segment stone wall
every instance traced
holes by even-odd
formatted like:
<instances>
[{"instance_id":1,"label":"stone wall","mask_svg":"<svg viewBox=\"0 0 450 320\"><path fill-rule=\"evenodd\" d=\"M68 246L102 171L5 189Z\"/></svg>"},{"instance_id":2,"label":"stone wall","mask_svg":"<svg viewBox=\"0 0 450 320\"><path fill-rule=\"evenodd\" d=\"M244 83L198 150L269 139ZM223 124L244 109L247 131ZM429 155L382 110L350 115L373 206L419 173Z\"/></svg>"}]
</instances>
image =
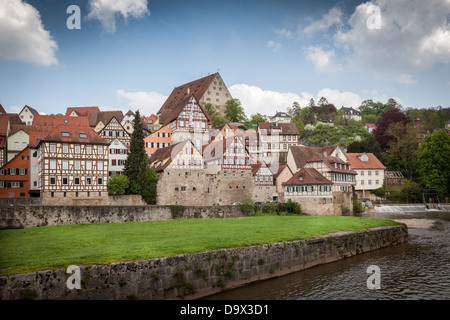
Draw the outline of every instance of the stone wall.
<instances>
[{"instance_id":1,"label":"stone wall","mask_svg":"<svg viewBox=\"0 0 450 320\"><path fill-rule=\"evenodd\" d=\"M124 205L108 206L60 206L22 205L0 206L0 228L26 228L43 226L73 224L90 223L109 223L139 221L146 221L167 220L177 218L216 218L239 217L245 216L240 210L240 206L203 206L193 207L171 206L128 206Z\"/></svg>"},{"instance_id":2,"label":"stone wall","mask_svg":"<svg viewBox=\"0 0 450 320\"><path fill-rule=\"evenodd\" d=\"M15 300L28 298L40 300L135 299L196 299L254 282L284 275L365 252L399 244L407 241L408 235L406 226L402 226L374 228L365 232L341 232L318 237L314 239L219 250L132 262L122 262L105 265L80 266L81 289L68 289L66 282L71 274L66 274L66 269L46 270L24 274L0 277L0 300Z\"/></svg>"}]
</instances>

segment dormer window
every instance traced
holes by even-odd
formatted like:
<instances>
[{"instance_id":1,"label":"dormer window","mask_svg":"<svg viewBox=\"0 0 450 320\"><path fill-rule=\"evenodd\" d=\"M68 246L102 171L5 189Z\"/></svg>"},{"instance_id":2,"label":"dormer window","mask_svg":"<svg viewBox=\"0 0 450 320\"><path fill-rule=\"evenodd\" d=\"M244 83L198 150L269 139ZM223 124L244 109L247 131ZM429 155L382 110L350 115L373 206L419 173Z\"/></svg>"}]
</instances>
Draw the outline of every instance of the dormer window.
<instances>
[{"instance_id":1,"label":"dormer window","mask_svg":"<svg viewBox=\"0 0 450 320\"><path fill-rule=\"evenodd\" d=\"M369 159L368 160L368 155L366 154L364 154L360 156L360 160L363 161L367 162Z\"/></svg>"},{"instance_id":2,"label":"dormer window","mask_svg":"<svg viewBox=\"0 0 450 320\"><path fill-rule=\"evenodd\" d=\"M85 133L79 133L79 137L82 139L87 139L87 134Z\"/></svg>"},{"instance_id":3,"label":"dormer window","mask_svg":"<svg viewBox=\"0 0 450 320\"><path fill-rule=\"evenodd\" d=\"M61 132L62 137L70 137L70 136L69 132Z\"/></svg>"}]
</instances>

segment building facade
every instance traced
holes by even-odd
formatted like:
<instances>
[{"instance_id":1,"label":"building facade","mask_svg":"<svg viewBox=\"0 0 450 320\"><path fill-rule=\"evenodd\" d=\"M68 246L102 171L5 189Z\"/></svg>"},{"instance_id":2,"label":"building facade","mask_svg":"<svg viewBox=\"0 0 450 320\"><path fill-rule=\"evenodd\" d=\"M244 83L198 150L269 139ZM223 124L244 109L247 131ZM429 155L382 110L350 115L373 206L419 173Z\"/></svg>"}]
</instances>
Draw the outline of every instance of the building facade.
<instances>
[{"instance_id":1,"label":"building facade","mask_svg":"<svg viewBox=\"0 0 450 320\"><path fill-rule=\"evenodd\" d=\"M39 185L41 192L41 197L76 198L98 198L107 196L108 166L108 149L109 143L105 141L90 127L73 127L61 125L57 127L46 137L38 142Z\"/></svg>"},{"instance_id":2,"label":"building facade","mask_svg":"<svg viewBox=\"0 0 450 320\"><path fill-rule=\"evenodd\" d=\"M2 167L0 169L0 198L29 198L29 148L27 147L20 152L10 161Z\"/></svg>"}]
</instances>

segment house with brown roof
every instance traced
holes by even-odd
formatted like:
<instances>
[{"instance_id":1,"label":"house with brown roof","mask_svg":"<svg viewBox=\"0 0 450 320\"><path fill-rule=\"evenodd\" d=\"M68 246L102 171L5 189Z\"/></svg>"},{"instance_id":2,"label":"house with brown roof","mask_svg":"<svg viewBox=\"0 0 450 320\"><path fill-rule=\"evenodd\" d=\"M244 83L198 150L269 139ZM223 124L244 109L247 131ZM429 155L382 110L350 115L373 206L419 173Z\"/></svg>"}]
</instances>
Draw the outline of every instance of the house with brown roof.
<instances>
[{"instance_id":1,"label":"house with brown roof","mask_svg":"<svg viewBox=\"0 0 450 320\"><path fill-rule=\"evenodd\" d=\"M275 123L290 123L292 119L292 118L289 114L285 112L281 112L277 111L275 115L271 117L269 121Z\"/></svg>"},{"instance_id":2,"label":"house with brown roof","mask_svg":"<svg viewBox=\"0 0 450 320\"><path fill-rule=\"evenodd\" d=\"M282 184L290 179L293 175L293 174L287 165L288 164L280 164L273 166L269 164L268 166L271 171L273 175L274 182L276 186L276 190L279 196L279 200L284 201L284 197L282 200L282 196L284 192Z\"/></svg>"},{"instance_id":3,"label":"house with brown roof","mask_svg":"<svg viewBox=\"0 0 450 320\"><path fill-rule=\"evenodd\" d=\"M375 201L376 197L372 192L375 189L382 187L385 177L385 172L386 168L373 153L346 153L346 157L347 156L352 169L358 173L356 180L355 190L358 196L364 198L369 198Z\"/></svg>"},{"instance_id":4,"label":"house with brown roof","mask_svg":"<svg viewBox=\"0 0 450 320\"><path fill-rule=\"evenodd\" d=\"M314 155L320 153L327 157L336 157L345 162L348 160L343 151L340 147L336 146L314 147L300 145L296 146L290 146L287 157L287 164L293 173L295 173L304 167L309 159Z\"/></svg>"},{"instance_id":5,"label":"house with brown roof","mask_svg":"<svg viewBox=\"0 0 450 320\"><path fill-rule=\"evenodd\" d=\"M19 117L23 124L30 125L33 123L33 120L36 115L40 115L39 114L36 110L32 108L27 105L25 105L23 109L19 112Z\"/></svg>"},{"instance_id":6,"label":"house with brown roof","mask_svg":"<svg viewBox=\"0 0 450 320\"><path fill-rule=\"evenodd\" d=\"M39 140L37 144L39 171L39 185L41 192L41 197L49 203L53 201L52 198L58 198L62 199L67 198L67 203L75 199L99 199L107 196L108 162L108 149L109 143L104 140L89 126L72 126L65 124L56 126L45 138Z\"/></svg>"},{"instance_id":7,"label":"house with brown roof","mask_svg":"<svg viewBox=\"0 0 450 320\"><path fill-rule=\"evenodd\" d=\"M326 178L314 168L303 168L296 173L288 181L283 183L284 195L285 201L291 200L300 204L303 212L313 215L327 215L340 214L335 212L333 202L332 182Z\"/></svg>"},{"instance_id":8,"label":"house with brown roof","mask_svg":"<svg viewBox=\"0 0 450 320\"><path fill-rule=\"evenodd\" d=\"M114 116L110 120L98 133L104 140L110 144L113 140L118 139L122 143L128 148L129 148L131 140L131 135L125 129L121 124L119 120Z\"/></svg>"},{"instance_id":9,"label":"house with brown roof","mask_svg":"<svg viewBox=\"0 0 450 320\"><path fill-rule=\"evenodd\" d=\"M167 109L179 103L190 95L193 95L200 105L207 103L211 104L218 113L223 116L226 108L226 101L233 99L228 89L219 73L218 72L184 84L173 89L173 90L163 105L157 113L158 117Z\"/></svg>"},{"instance_id":10,"label":"house with brown roof","mask_svg":"<svg viewBox=\"0 0 450 320\"><path fill-rule=\"evenodd\" d=\"M113 119L111 118L116 118L118 122L122 122L123 116L123 115L122 111L101 111L99 112L94 112L90 113L89 118L89 125L94 128L95 132L99 132Z\"/></svg>"},{"instance_id":11,"label":"house with brown roof","mask_svg":"<svg viewBox=\"0 0 450 320\"><path fill-rule=\"evenodd\" d=\"M274 200L278 200L277 186L274 183L274 179L272 171L270 169L270 163L269 165L263 162L258 162L251 164L252 172L254 179L255 186L252 198L255 202L265 202Z\"/></svg>"},{"instance_id":12,"label":"house with brown roof","mask_svg":"<svg viewBox=\"0 0 450 320\"><path fill-rule=\"evenodd\" d=\"M68 107L66 111L66 116L74 116L85 117L89 117L91 113L96 112L100 112L100 109L96 106L90 106L86 107Z\"/></svg>"}]
</instances>

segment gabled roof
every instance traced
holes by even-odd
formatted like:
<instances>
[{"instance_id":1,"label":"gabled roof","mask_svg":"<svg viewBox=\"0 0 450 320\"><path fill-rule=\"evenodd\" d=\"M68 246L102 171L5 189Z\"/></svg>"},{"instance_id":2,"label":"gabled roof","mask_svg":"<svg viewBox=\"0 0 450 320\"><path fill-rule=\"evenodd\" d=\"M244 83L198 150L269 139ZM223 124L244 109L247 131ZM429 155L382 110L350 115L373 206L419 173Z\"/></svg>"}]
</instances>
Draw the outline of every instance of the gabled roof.
<instances>
[{"instance_id":1,"label":"gabled roof","mask_svg":"<svg viewBox=\"0 0 450 320\"><path fill-rule=\"evenodd\" d=\"M191 144L194 149L195 147L190 140L184 140L168 147L158 149L151 155L150 159L151 167L157 171L161 171L165 169L172 161L175 156L180 152L187 143ZM157 167L153 165L158 164Z\"/></svg>"},{"instance_id":2,"label":"gabled roof","mask_svg":"<svg viewBox=\"0 0 450 320\"><path fill-rule=\"evenodd\" d=\"M134 117L135 113L131 110L130 110L124 115L133 115Z\"/></svg>"},{"instance_id":3,"label":"gabled roof","mask_svg":"<svg viewBox=\"0 0 450 320\"><path fill-rule=\"evenodd\" d=\"M371 128L376 129L377 128L375 123L367 123L364 125L368 128Z\"/></svg>"},{"instance_id":4,"label":"gabled roof","mask_svg":"<svg viewBox=\"0 0 450 320\"><path fill-rule=\"evenodd\" d=\"M292 118L288 113L284 112L276 112L276 114L271 118L282 117L287 117Z\"/></svg>"},{"instance_id":5,"label":"gabled roof","mask_svg":"<svg viewBox=\"0 0 450 320\"><path fill-rule=\"evenodd\" d=\"M96 106L91 106L89 107L68 107L66 111L66 116L68 116L74 111L80 116L87 116L87 117L93 112L100 112L100 109Z\"/></svg>"},{"instance_id":6,"label":"gabled roof","mask_svg":"<svg viewBox=\"0 0 450 320\"><path fill-rule=\"evenodd\" d=\"M38 112L34 109L27 105L25 105L21 111L20 110L19 114L26 108L28 108L30 112L34 115L39 115L39 112Z\"/></svg>"},{"instance_id":7,"label":"gabled roof","mask_svg":"<svg viewBox=\"0 0 450 320\"><path fill-rule=\"evenodd\" d=\"M214 79L217 73L210 75L179 86L174 89L157 113L159 116L162 112L167 109L172 109L188 96L193 95L197 101L201 101L200 100Z\"/></svg>"},{"instance_id":8,"label":"gabled roof","mask_svg":"<svg viewBox=\"0 0 450 320\"><path fill-rule=\"evenodd\" d=\"M332 156L324 156L326 155L320 153L316 153L307 160L307 164L309 162L322 162L329 170L329 172L334 172L350 174L357 174L357 172L352 169L347 169L339 167L342 165L347 165L350 163L347 163L336 157ZM334 164L338 164L337 168Z\"/></svg>"},{"instance_id":9,"label":"gabled roof","mask_svg":"<svg viewBox=\"0 0 450 320\"><path fill-rule=\"evenodd\" d=\"M336 146L319 147L297 146L290 146L290 152L291 152L295 162L297 168L302 168L306 165L307 161L313 157L314 155L319 153L323 155L325 152L327 156L331 155L333 151L338 147Z\"/></svg>"},{"instance_id":10,"label":"gabled roof","mask_svg":"<svg viewBox=\"0 0 450 320\"><path fill-rule=\"evenodd\" d=\"M235 138L239 140L244 148L246 153L251 157L245 144L239 137L235 136L232 136L227 138L206 144L202 146L202 153L205 160L206 161L210 161L218 159L221 159L225 153L228 147L233 143Z\"/></svg>"},{"instance_id":11,"label":"gabled roof","mask_svg":"<svg viewBox=\"0 0 450 320\"><path fill-rule=\"evenodd\" d=\"M277 165L273 165L269 164L267 165L269 169L272 172L274 180L275 179L279 178L278 177L285 168L287 168L292 175L292 172L288 166L286 165L288 164L280 164L278 163Z\"/></svg>"},{"instance_id":12,"label":"gabled roof","mask_svg":"<svg viewBox=\"0 0 450 320\"><path fill-rule=\"evenodd\" d=\"M192 98L194 98L194 100L198 105L210 123L211 119L208 113L198 104L198 100L196 99L194 95L190 94L192 95L187 96L183 99L177 104L174 105L169 108L167 108L160 114L159 119L160 124L164 126L168 124L179 116L182 111Z\"/></svg>"},{"instance_id":13,"label":"gabled roof","mask_svg":"<svg viewBox=\"0 0 450 320\"><path fill-rule=\"evenodd\" d=\"M0 114L5 114L6 112L2 105L0 103Z\"/></svg>"},{"instance_id":14,"label":"gabled roof","mask_svg":"<svg viewBox=\"0 0 450 320\"><path fill-rule=\"evenodd\" d=\"M113 117L115 117L120 123L123 119L123 115L122 111L101 111L99 112L94 112L90 113L89 118L89 124L91 127L95 127L100 122L101 122L105 125L110 122Z\"/></svg>"},{"instance_id":15,"label":"gabled roof","mask_svg":"<svg viewBox=\"0 0 450 320\"><path fill-rule=\"evenodd\" d=\"M108 145L110 144L101 138L101 137L95 130L88 126L80 127L69 126L64 124L65 125L59 125L56 127L43 139L40 141L47 142L59 142L74 143L95 144L99 144ZM67 132L69 136L67 137L62 135L63 132ZM86 133L86 138L81 137L81 133Z\"/></svg>"},{"instance_id":16,"label":"gabled roof","mask_svg":"<svg viewBox=\"0 0 450 320\"><path fill-rule=\"evenodd\" d=\"M386 169L386 168L373 153L346 153L347 158L348 156L349 162L350 164L353 169ZM365 154L368 156L368 161L362 161L359 157Z\"/></svg>"},{"instance_id":17,"label":"gabled roof","mask_svg":"<svg viewBox=\"0 0 450 320\"><path fill-rule=\"evenodd\" d=\"M302 168L302 169L293 175L293 177L284 183L282 183L283 187L285 185L331 185L332 183L331 181L326 178L315 169L313 168Z\"/></svg>"}]
</instances>

